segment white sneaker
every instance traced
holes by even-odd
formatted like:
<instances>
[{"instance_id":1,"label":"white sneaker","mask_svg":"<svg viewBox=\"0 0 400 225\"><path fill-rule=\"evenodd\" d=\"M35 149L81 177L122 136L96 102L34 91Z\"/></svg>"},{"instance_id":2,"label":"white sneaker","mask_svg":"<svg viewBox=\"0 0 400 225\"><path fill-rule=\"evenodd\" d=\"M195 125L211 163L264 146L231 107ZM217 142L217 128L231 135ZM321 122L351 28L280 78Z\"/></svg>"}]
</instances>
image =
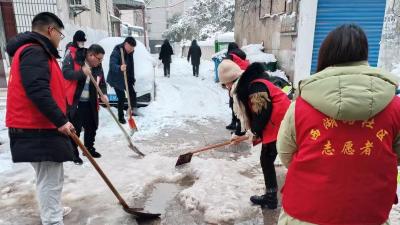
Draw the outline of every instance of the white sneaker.
<instances>
[{"instance_id":1,"label":"white sneaker","mask_svg":"<svg viewBox=\"0 0 400 225\"><path fill-rule=\"evenodd\" d=\"M72 209L69 207L63 207L63 217L64 217L71 213Z\"/></svg>"}]
</instances>

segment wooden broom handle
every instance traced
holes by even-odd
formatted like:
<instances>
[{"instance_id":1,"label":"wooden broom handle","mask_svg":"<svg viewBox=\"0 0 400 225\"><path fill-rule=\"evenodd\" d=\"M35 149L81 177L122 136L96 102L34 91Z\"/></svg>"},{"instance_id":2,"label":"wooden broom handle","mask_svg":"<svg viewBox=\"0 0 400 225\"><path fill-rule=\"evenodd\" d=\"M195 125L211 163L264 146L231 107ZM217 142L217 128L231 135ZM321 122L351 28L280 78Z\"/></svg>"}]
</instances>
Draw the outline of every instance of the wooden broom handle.
<instances>
[{"instance_id":1,"label":"wooden broom handle","mask_svg":"<svg viewBox=\"0 0 400 225\"><path fill-rule=\"evenodd\" d=\"M116 189L100 167L91 155L87 149L80 140L78 136L73 132L69 135L80 148L84 154L85 154L90 162L102 178L107 185L108 186L119 201L121 205L125 208L129 208L129 207L125 201Z\"/></svg>"},{"instance_id":2,"label":"wooden broom handle","mask_svg":"<svg viewBox=\"0 0 400 225\"><path fill-rule=\"evenodd\" d=\"M226 142L210 145L206 146L202 148L195 150L191 152L193 154L205 151L211 149L225 146L230 144L233 142L230 140L228 141L224 141ZM246 140L249 138L245 135L239 137L235 140L241 142Z\"/></svg>"},{"instance_id":3,"label":"wooden broom handle","mask_svg":"<svg viewBox=\"0 0 400 225\"><path fill-rule=\"evenodd\" d=\"M128 103L128 110L129 118L133 117L132 116L131 113L132 115L132 110L130 98L128 83L127 79L127 75L126 71L127 70L123 71L124 76L124 80L126 88L126 92ZM120 48L121 58L122 65L125 65L124 53L122 48Z\"/></svg>"}]
</instances>

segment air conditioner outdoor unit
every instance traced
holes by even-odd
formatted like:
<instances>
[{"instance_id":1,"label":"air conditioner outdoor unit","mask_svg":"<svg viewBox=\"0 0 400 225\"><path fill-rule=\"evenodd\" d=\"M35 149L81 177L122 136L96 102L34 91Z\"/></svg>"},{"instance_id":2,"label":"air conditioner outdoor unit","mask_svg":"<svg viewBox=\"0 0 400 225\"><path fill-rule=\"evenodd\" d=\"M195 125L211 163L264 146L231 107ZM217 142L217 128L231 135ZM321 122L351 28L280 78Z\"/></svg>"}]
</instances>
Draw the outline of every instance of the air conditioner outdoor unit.
<instances>
[{"instance_id":1,"label":"air conditioner outdoor unit","mask_svg":"<svg viewBox=\"0 0 400 225\"><path fill-rule=\"evenodd\" d=\"M89 9L87 5L82 4L82 0L71 0L70 3L69 7L71 12L73 15L75 17L81 13L85 11L90 11L90 7Z\"/></svg>"}]
</instances>

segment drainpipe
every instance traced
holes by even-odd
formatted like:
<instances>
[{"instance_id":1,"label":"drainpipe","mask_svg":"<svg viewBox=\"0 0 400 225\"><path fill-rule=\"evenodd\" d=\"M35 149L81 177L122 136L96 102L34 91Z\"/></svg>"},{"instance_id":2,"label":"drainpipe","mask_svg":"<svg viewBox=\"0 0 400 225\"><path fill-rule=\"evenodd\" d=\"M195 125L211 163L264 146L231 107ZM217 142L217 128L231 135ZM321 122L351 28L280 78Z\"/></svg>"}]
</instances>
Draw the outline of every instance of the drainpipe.
<instances>
[{"instance_id":1,"label":"drainpipe","mask_svg":"<svg viewBox=\"0 0 400 225\"><path fill-rule=\"evenodd\" d=\"M142 12L143 18L143 22L144 38L144 44L147 49L147 34L146 36L147 26L145 20L145 5L143 5Z\"/></svg>"}]
</instances>

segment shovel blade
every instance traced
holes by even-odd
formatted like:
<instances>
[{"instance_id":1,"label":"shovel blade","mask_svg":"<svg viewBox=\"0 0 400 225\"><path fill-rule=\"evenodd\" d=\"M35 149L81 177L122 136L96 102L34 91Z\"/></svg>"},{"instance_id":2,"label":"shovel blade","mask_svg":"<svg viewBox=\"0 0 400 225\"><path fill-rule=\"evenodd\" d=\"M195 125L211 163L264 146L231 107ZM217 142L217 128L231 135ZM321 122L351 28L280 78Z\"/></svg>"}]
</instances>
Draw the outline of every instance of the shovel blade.
<instances>
[{"instance_id":1,"label":"shovel blade","mask_svg":"<svg viewBox=\"0 0 400 225\"><path fill-rule=\"evenodd\" d=\"M193 154L194 153L187 153L179 156L175 166L176 167L190 162L192 158Z\"/></svg>"},{"instance_id":2,"label":"shovel blade","mask_svg":"<svg viewBox=\"0 0 400 225\"><path fill-rule=\"evenodd\" d=\"M128 123L130 128L132 132L134 132L138 131L136 124L133 118L131 116L128 120Z\"/></svg>"},{"instance_id":3,"label":"shovel blade","mask_svg":"<svg viewBox=\"0 0 400 225\"><path fill-rule=\"evenodd\" d=\"M133 208L123 207L123 208L125 212L130 214L134 216L135 218L145 220L150 219L154 219L159 218L161 214L157 213L142 212L143 208Z\"/></svg>"},{"instance_id":4,"label":"shovel blade","mask_svg":"<svg viewBox=\"0 0 400 225\"><path fill-rule=\"evenodd\" d=\"M146 156L145 155L145 154L140 151L136 146L130 143L129 142L128 147L142 157Z\"/></svg>"}]
</instances>

